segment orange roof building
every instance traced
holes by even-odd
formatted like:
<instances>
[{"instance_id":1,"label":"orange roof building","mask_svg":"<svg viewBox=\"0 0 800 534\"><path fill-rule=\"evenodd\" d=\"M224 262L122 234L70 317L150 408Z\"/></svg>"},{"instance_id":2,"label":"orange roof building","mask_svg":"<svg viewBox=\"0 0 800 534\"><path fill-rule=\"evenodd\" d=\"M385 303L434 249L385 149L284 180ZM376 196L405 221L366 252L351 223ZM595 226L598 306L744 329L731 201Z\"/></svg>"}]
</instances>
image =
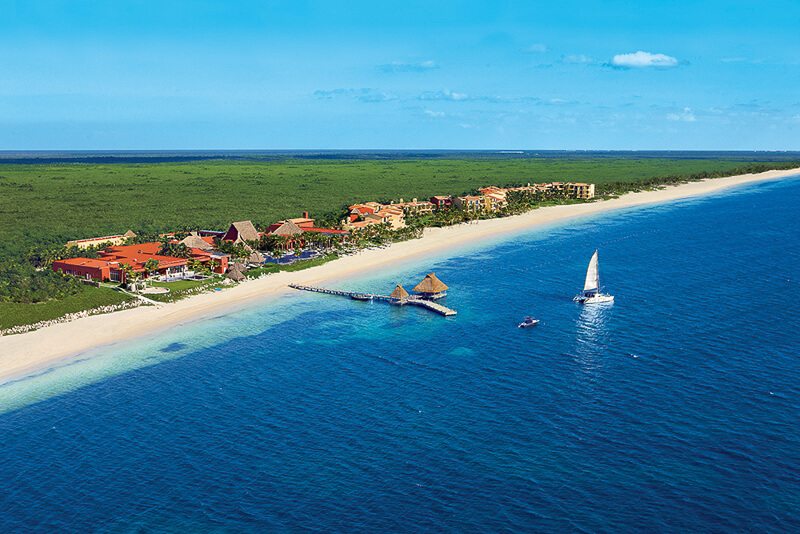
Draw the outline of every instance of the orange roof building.
<instances>
[{"instance_id":1,"label":"orange roof building","mask_svg":"<svg viewBox=\"0 0 800 534\"><path fill-rule=\"evenodd\" d=\"M73 258L54 261L51 267L54 271L100 281L124 282L124 266L129 265L133 271L148 275L145 271L145 264L150 260L155 260L158 264L156 270L159 275L170 276L180 276L188 271L188 263L190 259L198 261L202 264L209 264L213 262L215 272L224 273L227 268L229 256L215 251L196 248L189 248L191 258L182 258L158 254L161 248L161 242L151 242L145 243L110 247L101 253L99 258Z\"/></svg>"},{"instance_id":2,"label":"orange roof building","mask_svg":"<svg viewBox=\"0 0 800 534\"><path fill-rule=\"evenodd\" d=\"M268 227L265 233L269 235L284 235L289 236L298 235L306 232L310 232L324 234L332 236L341 235L347 235L349 231L330 228L324 228L315 226L315 219L309 217L309 212L304 212L303 217L284 220L274 223Z\"/></svg>"},{"instance_id":3,"label":"orange roof building","mask_svg":"<svg viewBox=\"0 0 800 534\"><path fill-rule=\"evenodd\" d=\"M392 229L397 229L405 227L404 210L399 205L386 204L382 204L375 202L366 202L359 204L355 204L349 207L349 216L342 222L343 228L350 230L356 230L367 227L374 224L389 224Z\"/></svg>"}]
</instances>

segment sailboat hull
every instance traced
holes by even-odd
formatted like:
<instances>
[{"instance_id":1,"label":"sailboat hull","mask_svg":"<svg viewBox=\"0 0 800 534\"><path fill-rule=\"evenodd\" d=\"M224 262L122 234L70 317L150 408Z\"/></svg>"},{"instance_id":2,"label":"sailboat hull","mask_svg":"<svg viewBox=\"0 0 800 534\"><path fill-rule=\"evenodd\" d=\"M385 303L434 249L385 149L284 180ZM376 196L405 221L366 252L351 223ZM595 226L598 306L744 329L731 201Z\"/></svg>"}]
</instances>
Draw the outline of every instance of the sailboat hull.
<instances>
[{"instance_id":1,"label":"sailboat hull","mask_svg":"<svg viewBox=\"0 0 800 534\"><path fill-rule=\"evenodd\" d=\"M586 275L583 292L575 297L573 301L583 304L595 304L610 303L614 301L614 296L598 292L601 287L600 283L598 251L595 250L590 260Z\"/></svg>"},{"instance_id":2,"label":"sailboat hull","mask_svg":"<svg viewBox=\"0 0 800 534\"><path fill-rule=\"evenodd\" d=\"M610 295L602 294L596 294L591 296L583 295L579 295L575 297L575 301L581 304L596 304L609 303L614 302L614 296Z\"/></svg>"}]
</instances>

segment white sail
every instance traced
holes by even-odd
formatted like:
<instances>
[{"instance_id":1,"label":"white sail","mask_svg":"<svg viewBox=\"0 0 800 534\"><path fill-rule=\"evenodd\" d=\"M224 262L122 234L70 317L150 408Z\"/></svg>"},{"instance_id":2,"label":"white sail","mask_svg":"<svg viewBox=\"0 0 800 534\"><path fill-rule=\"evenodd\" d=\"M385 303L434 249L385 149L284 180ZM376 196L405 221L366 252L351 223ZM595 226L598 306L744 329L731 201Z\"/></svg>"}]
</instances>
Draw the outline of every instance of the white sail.
<instances>
[{"instance_id":1,"label":"white sail","mask_svg":"<svg viewBox=\"0 0 800 534\"><path fill-rule=\"evenodd\" d=\"M587 271L584 287L584 291L599 290L598 253L596 250L591 258Z\"/></svg>"}]
</instances>

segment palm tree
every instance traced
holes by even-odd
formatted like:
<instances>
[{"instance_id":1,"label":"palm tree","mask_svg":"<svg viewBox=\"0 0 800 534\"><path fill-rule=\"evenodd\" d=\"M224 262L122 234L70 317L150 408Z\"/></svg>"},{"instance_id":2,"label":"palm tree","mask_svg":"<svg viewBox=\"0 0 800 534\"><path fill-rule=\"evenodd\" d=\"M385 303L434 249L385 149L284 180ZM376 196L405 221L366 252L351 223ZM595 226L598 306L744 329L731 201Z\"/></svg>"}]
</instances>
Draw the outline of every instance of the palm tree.
<instances>
[{"instance_id":1,"label":"palm tree","mask_svg":"<svg viewBox=\"0 0 800 534\"><path fill-rule=\"evenodd\" d=\"M284 235L275 235L275 244L278 249L282 251L286 251L290 240L290 236Z\"/></svg>"},{"instance_id":2,"label":"palm tree","mask_svg":"<svg viewBox=\"0 0 800 534\"><path fill-rule=\"evenodd\" d=\"M246 246L241 243L236 243L233 248L232 256L235 260L242 261L246 260L250 254L250 250Z\"/></svg>"},{"instance_id":3,"label":"palm tree","mask_svg":"<svg viewBox=\"0 0 800 534\"><path fill-rule=\"evenodd\" d=\"M158 260L151 258L145 262L144 267L146 273L147 273L148 277L153 275L153 273L157 273L158 271L159 264Z\"/></svg>"},{"instance_id":4,"label":"palm tree","mask_svg":"<svg viewBox=\"0 0 800 534\"><path fill-rule=\"evenodd\" d=\"M127 263L123 263L121 266L122 278L121 283L129 288L137 281L138 277L138 273L136 273L131 265Z\"/></svg>"}]
</instances>

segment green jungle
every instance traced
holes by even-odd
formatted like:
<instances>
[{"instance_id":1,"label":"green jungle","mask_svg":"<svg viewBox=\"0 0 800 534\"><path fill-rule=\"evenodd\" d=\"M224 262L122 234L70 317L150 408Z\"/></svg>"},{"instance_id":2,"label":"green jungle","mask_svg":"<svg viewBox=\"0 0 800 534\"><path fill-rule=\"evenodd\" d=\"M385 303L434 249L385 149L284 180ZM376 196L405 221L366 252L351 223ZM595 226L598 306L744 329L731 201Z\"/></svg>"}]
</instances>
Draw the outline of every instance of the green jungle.
<instances>
[{"instance_id":1,"label":"green jungle","mask_svg":"<svg viewBox=\"0 0 800 534\"><path fill-rule=\"evenodd\" d=\"M800 162L767 156L762 160L733 158L681 159L623 157L497 158L363 160L289 159L278 161L239 161L217 160L173 163L47 164L0 164L0 288L0 328L48 320L64 314L131 298L108 289L85 286L49 270L51 260L76 255L63 247L68 240L133 231L148 236L164 232L202 229L225 230L232 221L250 219L260 228L308 210L320 225L338 225L348 204L356 202L425 199L433 195L461 195L487 185L519 185L536 182L564 181L596 183L598 197L612 197L628 192L699 179L775 169L800 167ZM420 234L406 232L404 239ZM525 204L525 209L536 208L536 204Z\"/></svg>"}]
</instances>

